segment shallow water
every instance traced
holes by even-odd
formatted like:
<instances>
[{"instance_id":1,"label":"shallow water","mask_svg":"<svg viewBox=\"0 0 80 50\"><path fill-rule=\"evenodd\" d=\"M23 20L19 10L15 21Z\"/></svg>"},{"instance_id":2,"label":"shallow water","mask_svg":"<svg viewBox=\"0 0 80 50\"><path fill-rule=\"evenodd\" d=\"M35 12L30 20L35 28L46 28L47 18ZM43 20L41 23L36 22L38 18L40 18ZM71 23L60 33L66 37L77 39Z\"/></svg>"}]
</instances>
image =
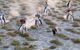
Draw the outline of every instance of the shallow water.
<instances>
[{"instance_id":1,"label":"shallow water","mask_svg":"<svg viewBox=\"0 0 80 50\"><path fill-rule=\"evenodd\" d=\"M55 44L51 44L49 41L53 39L56 39L64 43L64 45L59 47L60 48L53 49L56 50L65 50L63 49L68 50L79 50L80 48L80 44L75 44L70 40L65 40L61 38L57 37L57 38L54 36L53 36L52 32L47 32L47 28L50 28L48 26L42 18L43 24L43 25L38 28L33 30L33 29L28 30L27 32L29 32L31 37L38 40L34 41L28 41L30 44L36 45L36 48L33 50L42 50L47 48L51 46L52 45L53 45ZM43 16L43 18L45 18L51 20L51 21L56 23L57 24L56 27L57 27L62 30L57 32L60 33L67 35L71 38L80 38L80 35L76 34L75 34L71 32L66 31L65 29L72 28L74 29L76 27L72 27L72 23L74 22L69 21L65 22L67 21L60 20L56 17L50 16L45 16L47 17ZM4 46L5 44L10 46L9 47L8 49L2 48L0 48L2 50L14 50L14 46L12 46L10 45L11 41L15 39L16 40L20 42L20 44L21 44L27 41L27 40L24 40L26 39L18 35L16 37L12 37L8 35L6 35L7 31L8 30L3 29L0 29L0 33L1 31L0 35L2 32L7 36L4 37L2 41ZM30 17L28 20L30 19L35 19L34 18L34 14L35 14L37 10L36 11L36 6L38 2L38 0L34 1L30 0L27 0L27 3L26 0L22 1L23 0L19 1L22 2L22 4L28 5L30 9L27 10L31 10L28 12L32 15L31 16L27 16L27 15L23 17ZM14 4L10 9L13 11L11 11L12 13L12 17L11 18L15 15L20 16L21 18L20 14L18 14L20 8L19 5L20 4L18 1L18 5L17 2L16 1L16 4ZM57 10L56 7L55 5L58 4L56 3L58 2L62 2L59 0L56 1L57 0L51 1L53 0L49 0L49 4L51 8L51 5L52 7L52 8L55 7L55 10ZM8 24L10 24L10 28L14 29L15 30L19 29L18 28L17 24L16 26L16 20L15 22L16 19L12 21ZM76 18L80 19L80 11L78 11L74 12L75 19ZM32 25L31 20L30 21L29 23L28 21L28 25L26 26L30 26L30 23L31 23ZM56 4L54 4L52 3L55 1L55 3ZM16 14L13 13L14 11L15 13ZM78 29L80 29L79 26ZM54 6L53 6L52 5L52 4L54 5ZM18 6L14 6L16 5L17 5Z\"/></svg>"},{"instance_id":2,"label":"shallow water","mask_svg":"<svg viewBox=\"0 0 80 50\"><path fill-rule=\"evenodd\" d=\"M80 18L80 11L78 11L74 12L75 19L76 17L79 18Z\"/></svg>"}]
</instances>

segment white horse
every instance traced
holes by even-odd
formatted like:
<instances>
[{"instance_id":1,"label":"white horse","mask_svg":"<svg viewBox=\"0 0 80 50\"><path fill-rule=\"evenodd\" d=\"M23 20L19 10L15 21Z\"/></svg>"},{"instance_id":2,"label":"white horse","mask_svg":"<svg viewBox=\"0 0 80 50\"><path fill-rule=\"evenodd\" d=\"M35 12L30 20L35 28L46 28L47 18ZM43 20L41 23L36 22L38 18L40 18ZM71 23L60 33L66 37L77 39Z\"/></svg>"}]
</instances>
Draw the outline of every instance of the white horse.
<instances>
[{"instance_id":1,"label":"white horse","mask_svg":"<svg viewBox=\"0 0 80 50\"><path fill-rule=\"evenodd\" d=\"M35 18L26 17L28 18L26 19L24 25L23 23L19 30L22 31L27 31L27 29L30 29L32 25L33 27L35 24Z\"/></svg>"},{"instance_id":2,"label":"white horse","mask_svg":"<svg viewBox=\"0 0 80 50\"><path fill-rule=\"evenodd\" d=\"M66 20L72 20L73 22L74 18L74 11L76 10L72 9L70 9L70 8L66 10L66 14L62 17Z\"/></svg>"},{"instance_id":3,"label":"white horse","mask_svg":"<svg viewBox=\"0 0 80 50\"><path fill-rule=\"evenodd\" d=\"M27 20L26 18L24 25L23 23L19 30L24 32L28 30L26 29L29 29L33 26L39 26L40 22L38 18L36 17L27 17ZM37 24L35 24L35 23L37 19Z\"/></svg>"},{"instance_id":4,"label":"white horse","mask_svg":"<svg viewBox=\"0 0 80 50\"><path fill-rule=\"evenodd\" d=\"M10 21L8 20L6 20L5 15L4 13L0 12L0 24L4 24L8 22Z\"/></svg>"},{"instance_id":5,"label":"white horse","mask_svg":"<svg viewBox=\"0 0 80 50\"><path fill-rule=\"evenodd\" d=\"M71 14L67 14L62 17L66 20L69 20L73 21L74 20L74 16Z\"/></svg>"}]
</instances>

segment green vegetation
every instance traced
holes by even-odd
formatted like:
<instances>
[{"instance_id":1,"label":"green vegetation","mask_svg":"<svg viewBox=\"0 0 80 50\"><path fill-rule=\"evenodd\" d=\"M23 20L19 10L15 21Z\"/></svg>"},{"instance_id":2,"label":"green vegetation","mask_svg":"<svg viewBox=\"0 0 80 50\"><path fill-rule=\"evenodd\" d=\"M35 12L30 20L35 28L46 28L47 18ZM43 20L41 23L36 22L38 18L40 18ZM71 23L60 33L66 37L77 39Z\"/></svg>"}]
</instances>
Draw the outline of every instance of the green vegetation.
<instances>
[{"instance_id":1,"label":"green vegetation","mask_svg":"<svg viewBox=\"0 0 80 50\"><path fill-rule=\"evenodd\" d=\"M29 37L29 33L25 32L27 33L23 33L19 31L15 31L14 33L18 34L22 37Z\"/></svg>"},{"instance_id":2,"label":"green vegetation","mask_svg":"<svg viewBox=\"0 0 80 50\"><path fill-rule=\"evenodd\" d=\"M25 37L26 40L31 41L35 41L38 40L31 37Z\"/></svg>"},{"instance_id":3,"label":"green vegetation","mask_svg":"<svg viewBox=\"0 0 80 50\"><path fill-rule=\"evenodd\" d=\"M33 50L34 46L35 45L26 45L28 46L19 47L21 46L16 46L14 50Z\"/></svg>"},{"instance_id":4,"label":"green vegetation","mask_svg":"<svg viewBox=\"0 0 80 50\"><path fill-rule=\"evenodd\" d=\"M73 22L72 26L75 27L80 27L79 23L75 22Z\"/></svg>"},{"instance_id":5,"label":"green vegetation","mask_svg":"<svg viewBox=\"0 0 80 50\"><path fill-rule=\"evenodd\" d=\"M26 40L31 41L36 41L36 39L34 39L28 35L30 34L26 32L27 33L22 33L18 31L15 31L15 33L20 35L20 36L25 38Z\"/></svg>"},{"instance_id":6,"label":"green vegetation","mask_svg":"<svg viewBox=\"0 0 80 50\"><path fill-rule=\"evenodd\" d=\"M50 40L50 43L53 43L57 45L62 45L63 43L58 40Z\"/></svg>"},{"instance_id":7,"label":"green vegetation","mask_svg":"<svg viewBox=\"0 0 80 50\"><path fill-rule=\"evenodd\" d=\"M4 37L5 35L0 34L0 37Z\"/></svg>"},{"instance_id":8,"label":"green vegetation","mask_svg":"<svg viewBox=\"0 0 80 50\"><path fill-rule=\"evenodd\" d=\"M48 13L49 16L52 16L52 13Z\"/></svg>"},{"instance_id":9,"label":"green vegetation","mask_svg":"<svg viewBox=\"0 0 80 50\"><path fill-rule=\"evenodd\" d=\"M14 33L18 34L22 34L21 33L20 31L14 31Z\"/></svg>"},{"instance_id":10,"label":"green vegetation","mask_svg":"<svg viewBox=\"0 0 80 50\"><path fill-rule=\"evenodd\" d=\"M22 47L15 47L15 49L13 50L32 50L32 48Z\"/></svg>"},{"instance_id":11,"label":"green vegetation","mask_svg":"<svg viewBox=\"0 0 80 50\"><path fill-rule=\"evenodd\" d=\"M56 25L56 24L52 22L52 21L48 19L44 19L44 20L47 25L55 27Z\"/></svg>"},{"instance_id":12,"label":"green vegetation","mask_svg":"<svg viewBox=\"0 0 80 50\"><path fill-rule=\"evenodd\" d=\"M66 40L70 38L66 35L64 34L56 34L57 37L62 38Z\"/></svg>"},{"instance_id":13,"label":"green vegetation","mask_svg":"<svg viewBox=\"0 0 80 50\"><path fill-rule=\"evenodd\" d=\"M45 48L42 50L49 50L49 48Z\"/></svg>"},{"instance_id":14,"label":"green vegetation","mask_svg":"<svg viewBox=\"0 0 80 50\"><path fill-rule=\"evenodd\" d=\"M0 28L4 29L8 29L9 28L5 25Z\"/></svg>"},{"instance_id":15,"label":"green vegetation","mask_svg":"<svg viewBox=\"0 0 80 50\"><path fill-rule=\"evenodd\" d=\"M51 32L50 28L47 28L46 32Z\"/></svg>"},{"instance_id":16,"label":"green vegetation","mask_svg":"<svg viewBox=\"0 0 80 50\"><path fill-rule=\"evenodd\" d=\"M46 24L50 25L54 25L53 22L49 21L51 20L45 19L43 20L47 23Z\"/></svg>"},{"instance_id":17,"label":"green vegetation","mask_svg":"<svg viewBox=\"0 0 80 50\"><path fill-rule=\"evenodd\" d=\"M65 30L76 34L80 34L80 32L73 29L65 29Z\"/></svg>"},{"instance_id":18,"label":"green vegetation","mask_svg":"<svg viewBox=\"0 0 80 50\"><path fill-rule=\"evenodd\" d=\"M0 38L0 43L2 39L3 38Z\"/></svg>"},{"instance_id":19,"label":"green vegetation","mask_svg":"<svg viewBox=\"0 0 80 50\"><path fill-rule=\"evenodd\" d=\"M80 43L80 39L78 38L74 38L76 39L71 39L73 43Z\"/></svg>"},{"instance_id":20,"label":"green vegetation","mask_svg":"<svg viewBox=\"0 0 80 50\"><path fill-rule=\"evenodd\" d=\"M29 43L28 42L24 42L23 45L29 45Z\"/></svg>"},{"instance_id":21,"label":"green vegetation","mask_svg":"<svg viewBox=\"0 0 80 50\"><path fill-rule=\"evenodd\" d=\"M54 28L56 26L51 25L47 25L50 27L48 28Z\"/></svg>"},{"instance_id":22,"label":"green vegetation","mask_svg":"<svg viewBox=\"0 0 80 50\"><path fill-rule=\"evenodd\" d=\"M16 36L16 32L15 34L14 31L8 31L8 33L7 34L11 36Z\"/></svg>"},{"instance_id":23,"label":"green vegetation","mask_svg":"<svg viewBox=\"0 0 80 50\"><path fill-rule=\"evenodd\" d=\"M29 33L20 33L19 35L23 37L29 37Z\"/></svg>"},{"instance_id":24,"label":"green vegetation","mask_svg":"<svg viewBox=\"0 0 80 50\"><path fill-rule=\"evenodd\" d=\"M0 43L3 43L1 42L3 37L5 36L1 34L0 35Z\"/></svg>"},{"instance_id":25,"label":"green vegetation","mask_svg":"<svg viewBox=\"0 0 80 50\"><path fill-rule=\"evenodd\" d=\"M31 26L31 29L37 29L37 27L35 26Z\"/></svg>"},{"instance_id":26,"label":"green vegetation","mask_svg":"<svg viewBox=\"0 0 80 50\"><path fill-rule=\"evenodd\" d=\"M64 22L68 22L68 20L67 20L62 17L56 17L59 19L63 21Z\"/></svg>"},{"instance_id":27,"label":"green vegetation","mask_svg":"<svg viewBox=\"0 0 80 50\"><path fill-rule=\"evenodd\" d=\"M80 22L80 19L74 19L74 21Z\"/></svg>"},{"instance_id":28,"label":"green vegetation","mask_svg":"<svg viewBox=\"0 0 80 50\"><path fill-rule=\"evenodd\" d=\"M65 19L62 17L57 17L58 19L63 20Z\"/></svg>"},{"instance_id":29,"label":"green vegetation","mask_svg":"<svg viewBox=\"0 0 80 50\"><path fill-rule=\"evenodd\" d=\"M9 46L8 45L4 45L3 48L9 48Z\"/></svg>"},{"instance_id":30,"label":"green vegetation","mask_svg":"<svg viewBox=\"0 0 80 50\"><path fill-rule=\"evenodd\" d=\"M53 49L57 48L57 46L50 46L49 49Z\"/></svg>"},{"instance_id":31,"label":"green vegetation","mask_svg":"<svg viewBox=\"0 0 80 50\"><path fill-rule=\"evenodd\" d=\"M4 24L6 25L1 26L1 29L6 29L4 30L10 31L15 30L10 27L12 26L8 24Z\"/></svg>"},{"instance_id":32,"label":"green vegetation","mask_svg":"<svg viewBox=\"0 0 80 50\"><path fill-rule=\"evenodd\" d=\"M61 0L66 3L68 2L65 0Z\"/></svg>"},{"instance_id":33,"label":"green vegetation","mask_svg":"<svg viewBox=\"0 0 80 50\"><path fill-rule=\"evenodd\" d=\"M50 25L54 25L54 23L50 21L47 21L46 24Z\"/></svg>"},{"instance_id":34,"label":"green vegetation","mask_svg":"<svg viewBox=\"0 0 80 50\"><path fill-rule=\"evenodd\" d=\"M66 31L75 32L75 30L73 29L65 29Z\"/></svg>"},{"instance_id":35,"label":"green vegetation","mask_svg":"<svg viewBox=\"0 0 80 50\"><path fill-rule=\"evenodd\" d=\"M13 40L11 44L11 45L18 46L20 45L20 42L15 40Z\"/></svg>"}]
</instances>

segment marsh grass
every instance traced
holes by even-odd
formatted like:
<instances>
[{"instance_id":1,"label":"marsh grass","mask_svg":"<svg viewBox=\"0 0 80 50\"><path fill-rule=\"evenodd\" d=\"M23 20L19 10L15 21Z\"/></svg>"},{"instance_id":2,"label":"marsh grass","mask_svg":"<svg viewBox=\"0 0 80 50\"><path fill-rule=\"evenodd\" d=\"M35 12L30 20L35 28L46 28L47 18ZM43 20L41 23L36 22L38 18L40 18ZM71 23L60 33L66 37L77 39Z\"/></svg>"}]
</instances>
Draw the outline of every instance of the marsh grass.
<instances>
[{"instance_id":1,"label":"marsh grass","mask_svg":"<svg viewBox=\"0 0 80 50\"><path fill-rule=\"evenodd\" d=\"M52 25L48 25L49 28L54 28L56 26Z\"/></svg>"},{"instance_id":2,"label":"marsh grass","mask_svg":"<svg viewBox=\"0 0 80 50\"><path fill-rule=\"evenodd\" d=\"M8 31L8 33L7 34L11 36L16 36L16 33L13 31Z\"/></svg>"},{"instance_id":3,"label":"marsh grass","mask_svg":"<svg viewBox=\"0 0 80 50\"><path fill-rule=\"evenodd\" d=\"M49 21L47 21L46 24L50 25L54 25L53 22Z\"/></svg>"},{"instance_id":4,"label":"marsh grass","mask_svg":"<svg viewBox=\"0 0 80 50\"><path fill-rule=\"evenodd\" d=\"M32 29L37 29L37 26L34 25L34 26L29 27Z\"/></svg>"},{"instance_id":5,"label":"marsh grass","mask_svg":"<svg viewBox=\"0 0 80 50\"><path fill-rule=\"evenodd\" d=\"M59 46L50 46L49 49L54 49L58 47Z\"/></svg>"},{"instance_id":6,"label":"marsh grass","mask_svg":"<svg viewBox=\"0 0 80 50\"><path fill-rule=\"evenodd\" d=\"M15 50L32 50L32 48L22 47L15 47Z\"/></svg>"},{"instance_id":7,"label":"marsh grass","mask_svg":"<svg viewBox=\"0 0 80 50\"><path fill-rule=\"evenodd\" d=\"M5 25L0 28L4 29L8 29L7 25Z\"/></svg>"},{"instance_id":8,"label":"marsh grass","mask_svg":"<svg viewBox=\"0 0 80 50\"><path fill-rule=\"evenodd\" d=\"M56 26L56 24L52 22L52 21L48 19L44 19L45 23L50 26Z\"/></svg>"},{"instance_id":9,"label":"marsh grass","mask_svg":"<svg viewBox=\"0 0 80 50\"><path fill-rule=\"evenodd\" d=\"M31 41L35 41L37 39L35 39L31 37L30 37L29 33L25 32L27 33L22 33L18 31L15 32L20 35L20 36L25 38L26 40Z\"/></svg>"},{"instance_id":10,"label":"marsh grass","mask_svg":"<svg viewBox=\"0 0 80 50\"><path fill-rule=\"evenodd\" d=\"M0 38L0 43L2 39L3 38Z\"/></svg>"},{"instance_id":11,"label":"marsh grass","mask_svg":"<svg viewBox=\"0 0 80 50\"><path fill-rule=\"evenodd\" d=\"M63 34L56 34L56 36L63 39L68 40L70 39L67 35Z\"/></svg>"},{"instance_id":12,"label":"marsh grass","mask_svg":"<svg viewBox=\"0 0 80 50\"><path fill-rule=\"evenodd\" d=\"M13 32L21 36L22 37L29 37L29 33L28 32L24 33L23 33L19 31L15 31Z\"/></svg>"},{"instance_id":13,"label":"marsh grass","mask_svg":"<svg viewBox=\"0 0 80 50\"><path fill-rule=\"evenodd\" d=\"M57 17L58 19L63 20L65 19L62 17Z\"/></svg>"},{"instance_id":14,"label":"marsh grass","mask_svg":"<svg viewBox=\"0 0 80 50\"><path fill-rule=\"evenodd\" d=\"M0 34L0 43L3 43L1 42L4 36L5 35Z\"/></svg>"},{"instance_id":15,"label":"marsh grass","mask_svg":"<svg viewBox=\"0 0 80 50\"><path fill-rule=\"evenodd\" d=\"M52 13L48 13L49 16L52 16Z\"/></svg>"},{"instance_id":16,"label":"marsh grass","mask_svg":"<svg viewBox=\"0 0 80 50\"><path fill-rule=\"evenodd\" d=\"M58 40L50 40L50 43L53 43L57 45L63 45L63 43Z\"/></svg>"},{"instance_id":17,"label":"marsh grass","mask_svg":"<svg viewBox=\"0 0 80 50\"><path fill-rule=\"evenodd\" d=\"M11 43L11 45L15 46L19 46L20 44L20 42L16 40L13 40Z\"/></svg>"},{"instance_id":18,"label":"marsh grass","mask_svg":"<svg viewBox=\"0 0 80 50\"><path fill-rule=\"evenodd\" d=\"M4 30L10 31L15 30L11 28L11 25L6 24L2 26L1 25L1 29L6 29Z\"/></svg>"},{"instance_id":19,"label":"marsh grass","mask_svg":"<svg viewBox=\"0 0 80 50\"><path fill-rule=\"evenodd\" d=\"M77 22L73 22L72 25L74 27L80 27L79 23Z\"/></svg>"},{"instance_id":20,"label":"marsh grass","mask_svg":"<svg viewBox=\"0 0 80 50\"><path fill-rule=\"evenodd\" d=\"M3 48L9 48L9 46L8 45L4 45Z\"/></svg>"},{"instance_id":21,"label":"marsh grass","mask_svg":"<svg viewBox=\"0 0 80 50\"><path fill-rule=\"evenodd\" d=\"M35 41L37 40L33 38L28 34L30 33L25 32L27 33L22 33L18 31L15 31L15 33L20 35L20 36L25 38L26 40L31 41Z\"/></svg>"},{"instance_id":22,"label":"marsh grass","mask_svg":"<svg viewBox=\"0 0 80 50\"><path fill-rule=\"evenodd\" d=\"M51 21L48 19L44 19L44 21L49 22L47 21Z\"/></svg>"},{"instance_id":23,"label":"marsh grass","mask_svg":"<svg viewBox=\"0 0 80 50\"><path fill-rule=\"evenodd\" d=\"M46 32L52 32L49 27L48 29L47 27Z\"/></svg>"},{"instance_id":24,"label":"marsh grass","mask_svg":"<svg viewBox=\"0 0 80 50\"><path fill-rule=\"evenodd\" d=\"M36 41L38 40L31 37L25 37L26 40L31 41Z\"/></svg>"},{"instance_id":25,"label":"marsh grass","mask_svg":"<svg viewBox=\"0 0 80 50\"><path fill-rule=\"evenodd\" d=\"M25 45L23 47L29 48L33 48L37 45L28 44L30 43L26 42L22 44Z\"/></svg>"},{"instance_id":26,"label":"marsh grass","mask_svg":"<svg viewBox=\"0 0 80 50\"><path fill-rule=\"evenodd\" d=\"M28 42L24 42L23 45L29 45L29 43Z\"/></svg>"},{"instance_id":27,"label":"marsh grass","mask_svg":"<svg viewBox=\"0 0 80 50\"><path fill-rule=\"evenodd\" d=\"M0 34L0 37L5 37L5 35Z\"/></svg>"},{"instance_id":28,"label":"marsh grass","mask_svg":"<svg viewBox=\"0 0 80 50\"><path fill-rule=\"evenodd\" d=\"M52 13L52 17L56 17L58 15L53 15Z\"/></svg>"},{"instance_id":29,"label":"marsh grass","mask_svg":"<svg viewBox=\"0 0 80 50\"><path fill-rule=\"evenodd\" d=\"M66 3L68 2L65 0L61 0Z\"/></svg>"},{"instance_id":30,"label":"marsh grass","mask_svg":"<svg viewBox=\"0 0 80 50\"><path fill-rule=\"evenodd\" d=\"M2 38L0 38L0 44L2 44Z\"/></svg>"},{"instance_id":31,"label":"marsh grass","mask_svg":"<svg viewBox=\"0 0 80 50\"><path fill-rule=\"evenodd\" d=\"M21 32L16 30L15 32L14 30L14 33L19 34L23 33Z\"/></svg>"},{"instance_id":32,"label":"marsh grass","mask_svg":"<svg viewBox=\"0 0 80 50\"><path fill-rule=\"evenodd\" d=\"M59 19L63 21L64 22L70 22L62 17L56 17Z\"/></svg>"},{"instance_id":33,"label":"marsh grass","mask_svg":"<svg viewBox=\"0 0 80 50\"><path fill-rule=\"evenodd\" d=\"M5 5L3 5L3 8L9 8L9 6Z\"/></svg>"},{"instance_id":34,"label":"marsh grass","mask_svg":"<svg viewBox=\"0 0 80 50\"><path fill-rule=\"evenodd\" d=\"M49 50L49 48L45 48L42 50Z\"/></svg>"},{"instance_id":35,"label":"marsh grass","mask_svg":"<svg viewBox=\"0 0 80 50\"><path fill-rule=\"evenodd\" d=\"M23 37L29 37L29 33L20 33L19 35Z\"/></svg>"},{"instance_id":36,"label":"marsh grass","mask_svg":"<svg viewBox=\"0 0 80 50\"><path fill-rule=\"evenodd\" d=\"M78 38L74 38L76 39L71 39L73 43L80 43L80 39Z\"/></svg>"},{"instance_id":37,"label":"marsh grass","mask_svg":"<svg viewBox=\"0 0 80 50\"><path fill-rule=\"evenodd\" d=\"M65 29L65 30L76 34L80 34L80 31L79 31L72 29Z\"/></svg>"}]
</instances>

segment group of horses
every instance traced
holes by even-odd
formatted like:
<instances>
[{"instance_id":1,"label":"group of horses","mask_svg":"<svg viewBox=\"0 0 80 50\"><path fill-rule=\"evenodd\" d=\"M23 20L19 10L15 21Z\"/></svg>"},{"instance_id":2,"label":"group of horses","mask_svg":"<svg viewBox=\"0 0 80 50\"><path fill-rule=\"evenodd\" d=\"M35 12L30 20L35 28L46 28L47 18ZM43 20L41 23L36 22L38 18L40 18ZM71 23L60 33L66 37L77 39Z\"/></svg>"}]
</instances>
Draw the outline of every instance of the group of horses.
<instances>
[{"instance_id":1,"label":"group of horses","mask_svg":"<svg viewBox=\"0 0 80 50\"><path fill-rule=\"evenodd\" d=\"M74 20L74 16L70 13L73 13L71 12L75 10L73 9L71 9L70 4L71 0L69 0L69 1L66 6L67 8L65 11L65 12L67 15L66 14L66 19L70 18L69 17L70 14ZM38 12L37 14L36 12L35 17L37 17L37 20L35 20L35 26L39 26L38 25L39 22L42 26L43 23L41 19L41 16ZM0 22L5 24L6 23L6 19L4 15L6 15L2 12L0 12ZM21 20L19 21L21 25L18 29L19 31L20 29L23 25L24 24L26 23L26 19L25 18L21 18L23 19L19 19ZM44 13L46 13L47 15L48 7L48 1L46 0L44 7ZM54 28L52 30L54 36L56 34L57 30L58 29ZM26 29L26 28L25 27L25 29Z\"/></svg>"}]
</instances>

